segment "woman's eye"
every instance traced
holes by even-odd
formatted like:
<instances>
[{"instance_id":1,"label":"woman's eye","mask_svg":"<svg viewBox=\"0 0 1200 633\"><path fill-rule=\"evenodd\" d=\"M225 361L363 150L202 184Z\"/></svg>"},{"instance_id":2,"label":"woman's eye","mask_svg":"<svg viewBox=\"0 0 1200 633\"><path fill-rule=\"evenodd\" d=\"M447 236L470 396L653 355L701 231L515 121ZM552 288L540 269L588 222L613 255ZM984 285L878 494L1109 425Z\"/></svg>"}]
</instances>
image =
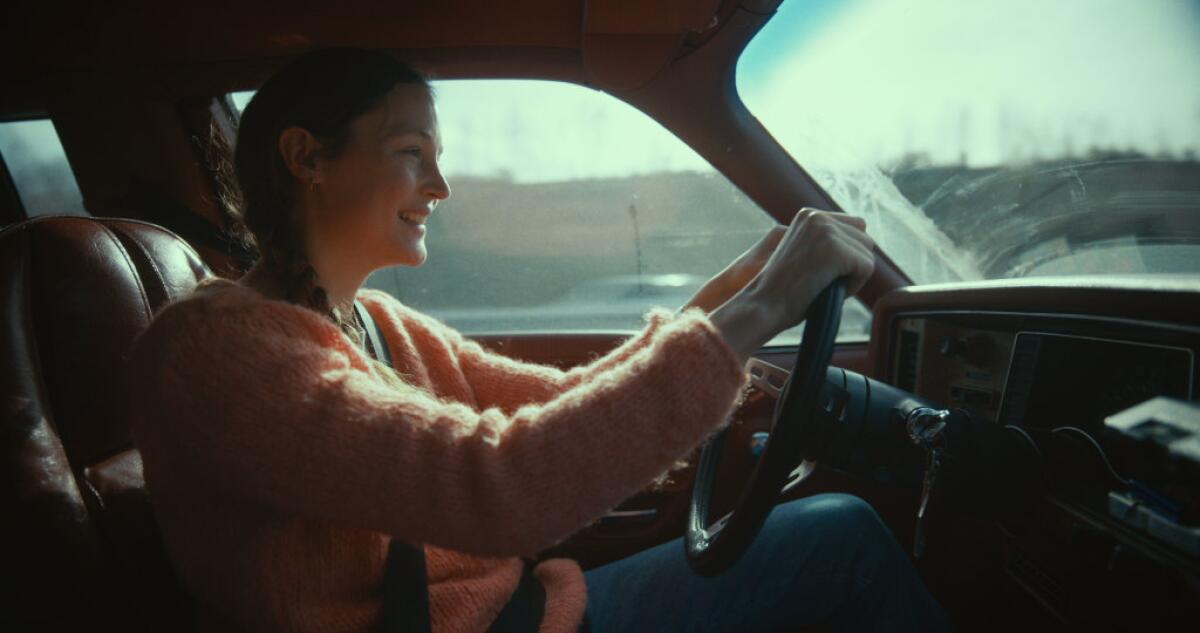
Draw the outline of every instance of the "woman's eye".
<instances>
[{"instance_id":1,"label":"woman's eye","mask_svg":"<svg viewBox=\"0 0 1200 633\"><path fill-rule=\"evenodd\" d=\"M417 147L408 147L400 150L400 154L410 155L419 158L422 154L421 148Z\"/></svg>"}]
</instances>

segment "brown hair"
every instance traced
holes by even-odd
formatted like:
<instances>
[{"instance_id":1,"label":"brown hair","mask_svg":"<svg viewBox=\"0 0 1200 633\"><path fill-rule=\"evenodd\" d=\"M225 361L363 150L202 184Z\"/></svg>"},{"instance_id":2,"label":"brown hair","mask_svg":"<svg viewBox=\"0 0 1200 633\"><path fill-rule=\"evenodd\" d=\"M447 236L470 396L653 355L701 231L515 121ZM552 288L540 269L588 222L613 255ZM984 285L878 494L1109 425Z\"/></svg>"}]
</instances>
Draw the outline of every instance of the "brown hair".
<instances>
[{"instance_id":1,"label":"brown hair","mask_svg":"<svg viewBox=\"0 0 1200 633\"><path fill-rule=\"evenodd\" d=\"M236 239L257 252L283 279L287 300L327 314L344 329L341 316L332 309L303 248L302 236L293 216L294 193L297 182L278 149L278 140L284 129L295 126L307 130L322 143L322 152L335 157L348 143L352 122L376 106L392 88L399 84L430 85L424 75L384 51L349 48L329 48L304 54L287 65L261 86L242 112L233 157L233 170L237 183L227 183L221 196L230 216L230 228Z\"/></svg>"}]
</instances>

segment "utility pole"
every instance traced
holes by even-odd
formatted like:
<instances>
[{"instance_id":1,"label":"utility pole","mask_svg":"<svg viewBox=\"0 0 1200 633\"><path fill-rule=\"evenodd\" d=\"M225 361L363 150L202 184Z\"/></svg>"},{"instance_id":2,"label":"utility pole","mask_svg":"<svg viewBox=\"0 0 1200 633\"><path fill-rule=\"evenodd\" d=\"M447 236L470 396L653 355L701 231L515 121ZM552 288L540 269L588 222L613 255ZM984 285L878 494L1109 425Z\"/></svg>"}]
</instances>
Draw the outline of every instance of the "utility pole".
<instances>
[{"instance_id":1,"label":"utility pole","mask_svg":"<svg viewBox=\"0 0 1200 633\"><path fill-rule=\"evenodd\" d=\"M638 280L638 294L640 295L644 293L642 278L643 271L642 248L640 237L640 230L636 205L630 204L628 208L628 212L633 223L635 238L636 268L636 272Z\"/></svg>"}]
</instances>

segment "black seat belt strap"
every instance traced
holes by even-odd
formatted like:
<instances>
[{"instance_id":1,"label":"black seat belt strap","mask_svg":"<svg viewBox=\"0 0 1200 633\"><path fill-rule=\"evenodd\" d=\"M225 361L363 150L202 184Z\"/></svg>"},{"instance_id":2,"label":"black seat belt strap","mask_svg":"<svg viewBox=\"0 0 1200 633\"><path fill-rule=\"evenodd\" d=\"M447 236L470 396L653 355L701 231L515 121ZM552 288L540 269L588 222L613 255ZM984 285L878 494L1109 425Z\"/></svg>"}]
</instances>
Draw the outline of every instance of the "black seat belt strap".
<instances>
[{"instance_id":1,"label":"black seat belt strap","mask_svg":"<svg viewBox=\"0 0 1200 633\"><path fill-rule=\"evenodd\" d=\"M394 538L389 543L384 572L383 593L383 606L381 616L381 630L387 633L427 633L431 630L429 610L428 586L424 549ZM377 360L394 369L392 357L381 330L361 302L355 301L354 309L365 331L365 342L368 352Z\"/></svg>"},{"instance_id":2,"label":"black seat belt strap","mask_svg":"<svg viewBox=\"0 0 1200 633\"><path fill-rule=\"evenodd\" d=\"M532 564L526 562L519 583L511 597L487 631L491 633L535 633L540 627L544 614L546 596L544 587L534 575Z\"/></svg>"},{"instance_id":3,"label":"black seat belt strap","mask_svg":"<svg viewBox=\"0 0 1200 633\"><path fill-rule=\"evenodd\" d=\"M393 538L389 545L384 575L384 603L382 615L382 630L388 633L430 631L428 588L424 553L423 549ZM545 592L543 585L533 574L531 565L527 562L516 590L489 629L487 633L528 633L537 631L544 616ZM381 330L361 302L355 301L354 308L366 331L365 341L369 352L378 360L394 368L392 358Z\"/></svg>"},{"instance_id":4,"label":"black seat belt strap","mask_svg":"<svg viewBox=\"0 0 1200 633\"><path fill-rule=\"evenodd\" d=\"M381 631L388 633L427 633L431 630L425 557L423 548L414 546L394 537L390 540L384 571L383 596L383 607L381 613Z\"/></svg>"}]
</instances>

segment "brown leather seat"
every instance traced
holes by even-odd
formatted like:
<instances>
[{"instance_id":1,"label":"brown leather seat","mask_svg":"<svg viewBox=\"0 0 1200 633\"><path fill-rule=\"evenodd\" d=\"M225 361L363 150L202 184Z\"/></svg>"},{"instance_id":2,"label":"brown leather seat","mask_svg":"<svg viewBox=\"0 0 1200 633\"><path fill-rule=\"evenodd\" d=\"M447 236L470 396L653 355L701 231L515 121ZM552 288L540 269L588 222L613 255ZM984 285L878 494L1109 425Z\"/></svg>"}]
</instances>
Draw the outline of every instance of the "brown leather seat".
<instances>
[{"instance_id":1,"label":"brown leather seat","mask_svg":"<svg viewBox=\"0 0 1200 633\"><path fill-rule=\"evenodd\" d=\"M132 342L159 308L192 290L210 272L190 245L161 227L133 220L50 216L26 221L0 231L0 305L4 311L0 345L0 401L3 407L2 453L4 474L0 490L4 518L0 519L0 564L6 589L0 603L0 630L178 630L190 627L190 606L166 559L144 488L141 457L132 446L124 364Z\"/></svg>"}]
</instances>

